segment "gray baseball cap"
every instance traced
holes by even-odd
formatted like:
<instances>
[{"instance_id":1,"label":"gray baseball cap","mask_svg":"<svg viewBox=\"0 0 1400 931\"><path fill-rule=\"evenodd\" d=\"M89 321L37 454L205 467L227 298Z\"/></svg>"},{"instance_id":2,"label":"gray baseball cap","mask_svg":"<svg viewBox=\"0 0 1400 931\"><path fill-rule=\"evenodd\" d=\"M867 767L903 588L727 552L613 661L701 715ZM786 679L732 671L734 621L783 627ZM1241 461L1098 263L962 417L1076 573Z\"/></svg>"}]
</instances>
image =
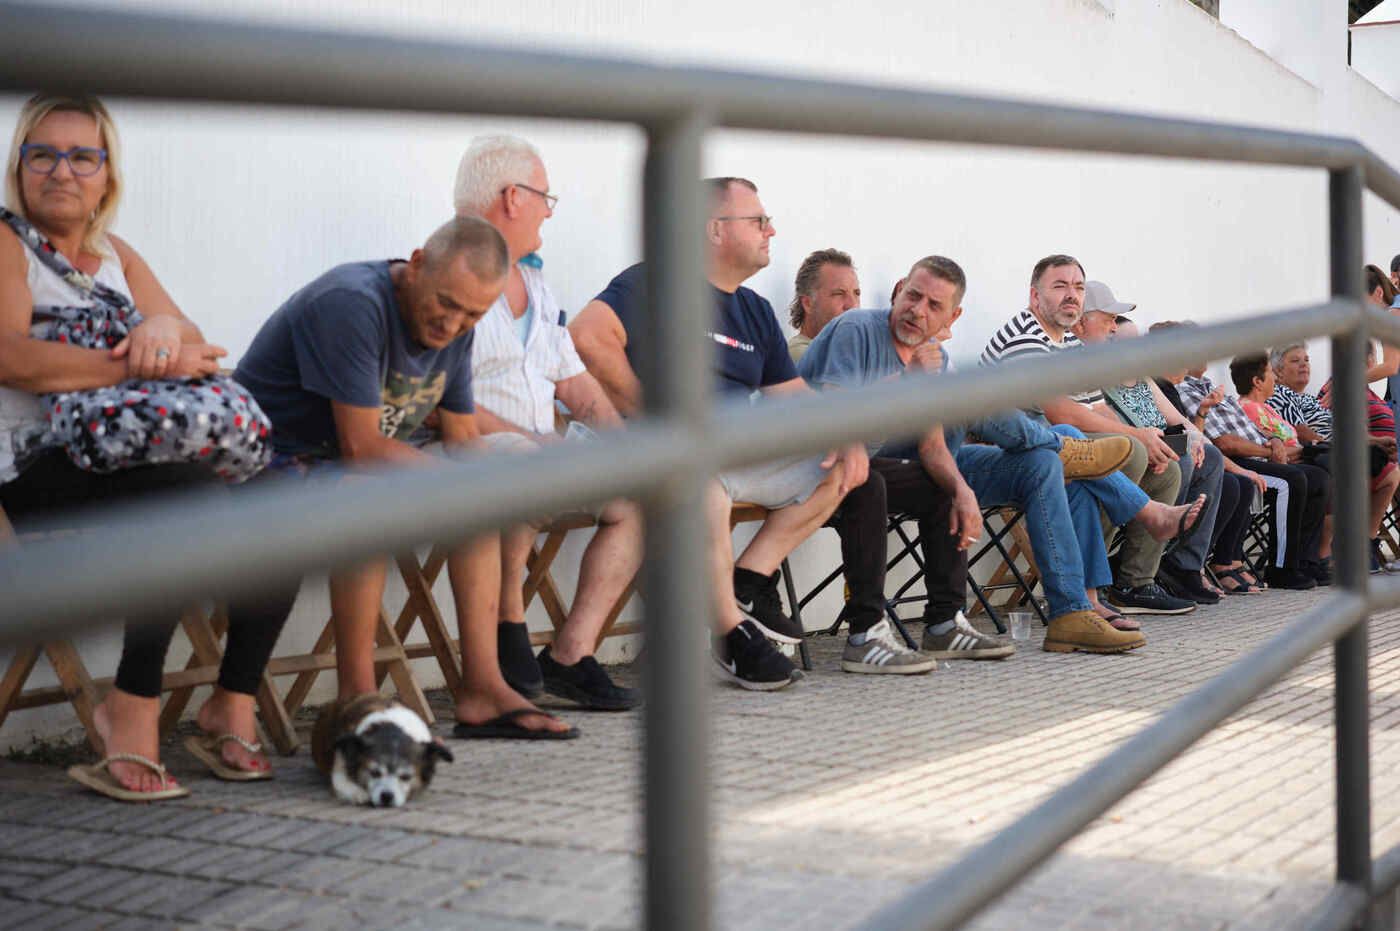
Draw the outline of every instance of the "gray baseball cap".
<instances>
[{"instance_id":1,"label":"gray baseball cap","mask_svg":"<svg viewBox=\"0 0 1400 931\"><path fill-rule=\"evenodd\" d=\"M1108 286L1102 282L1096 281L1087 281L1085 287L1084 312L1095 311L1110 314L1116 317L1129 315L1135 308L1135 304L1118 301Z\"/></svg>"}]
</instances>

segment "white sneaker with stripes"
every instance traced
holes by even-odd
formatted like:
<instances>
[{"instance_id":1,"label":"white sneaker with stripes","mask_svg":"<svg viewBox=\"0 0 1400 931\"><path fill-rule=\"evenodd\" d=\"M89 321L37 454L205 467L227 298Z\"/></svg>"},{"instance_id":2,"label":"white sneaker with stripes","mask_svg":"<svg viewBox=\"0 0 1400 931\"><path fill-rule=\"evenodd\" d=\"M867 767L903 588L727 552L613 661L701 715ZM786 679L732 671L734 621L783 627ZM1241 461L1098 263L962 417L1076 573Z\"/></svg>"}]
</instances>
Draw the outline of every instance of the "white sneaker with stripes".
<instances>
[{"instance_id":1,"label":"white sneaker with stripes","mask_svg":"<svg viewBox=\"0 0 1400 931\"><path fill-rule=\"evenodd\" d=\"M1015 651L1014 644L979 631L970 624L960 610L953 619L953 628L943 634L933 634L931 626L925 630L921 643L921 651L926 655L936 659L997 659L1011 656Z\"/></svg>"},{"instance_id":2,"label":"white sneaker with stripes","mask_svg":"<svg viewBox=\"0 0 1400 931\"><path fill-rule=\"evenodd\" d=\"M911 649L896 634L888 620L884 619L867 631L859 644L848 638L843 652L841 666L844 672L865 674L909 675L929 673L937 666L937 659Z\"/></svg>"}]
</instances>

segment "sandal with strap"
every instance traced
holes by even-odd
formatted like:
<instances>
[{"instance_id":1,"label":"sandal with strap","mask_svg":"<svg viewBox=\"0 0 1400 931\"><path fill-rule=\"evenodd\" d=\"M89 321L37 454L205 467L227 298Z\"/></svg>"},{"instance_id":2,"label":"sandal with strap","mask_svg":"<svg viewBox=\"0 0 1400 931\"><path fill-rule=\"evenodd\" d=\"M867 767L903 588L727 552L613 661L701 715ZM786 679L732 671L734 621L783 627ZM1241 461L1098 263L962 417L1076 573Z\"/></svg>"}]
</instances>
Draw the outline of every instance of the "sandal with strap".
<instances>
[{"instance_id":1,"label":"sandal with strap","mask_svg":"<svg viewBox=\"0 0 1400 931\"><path fill-rule=\"evenodd\" d=\"M1227 579L1235 583L1234 587L1226 587L1226 592L1231 595L1252 595L1263 594L1263 590L1256 583L1252 583L1244 576L1242 568L1216 573L1224 585Z\"/></svg>"},{"instance_id":2,"label":"sandal with strap","mask_svg":"<svg viewBox=\"0 0 1400 931\"><path fill-rule=\"evenodd\" d=\"M274 773L270 770L244 770L231 765L222 758L222 747L227 742L234 742L251 754L259 754L263 752L263 746L259 743L254 743L230 733L215 735L191 735L183 741L184 748L208 768L215 777L226 781L243 782L260 781L272 779Z\"/></svg>"},{"instance_id":3,"label":"sandal with strap","mask_svg":"<svg viewBox=\"0 0 1400 931\"><path fill-rule=\"evenodd\" d=\"M141 755L129 753L117 753L105 757L97 763L88 765L75 765L68 768L67 774L70 778L89 789L114 800L125 802L151 802L182 798L190 795L190 790L185 786L173 785L165 767ZM140 765L160 775L162 788L151 792L144 792L127 788L110 772L110 765L115 762L124 762Z\"/></svg>"}]
</instances>

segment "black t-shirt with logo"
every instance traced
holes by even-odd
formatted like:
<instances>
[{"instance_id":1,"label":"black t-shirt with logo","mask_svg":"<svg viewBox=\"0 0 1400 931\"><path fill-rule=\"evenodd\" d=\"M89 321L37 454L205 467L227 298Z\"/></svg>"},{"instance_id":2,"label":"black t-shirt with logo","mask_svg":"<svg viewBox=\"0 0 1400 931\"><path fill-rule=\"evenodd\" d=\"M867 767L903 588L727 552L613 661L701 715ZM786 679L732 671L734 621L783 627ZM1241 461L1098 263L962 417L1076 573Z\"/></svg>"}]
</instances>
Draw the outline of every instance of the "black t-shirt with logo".
<instances>
[{"instance_id":1,"label":"black t-shirt with logo","mask_svg":"<svg viewBox=\"0 0 1400 931\"><path fill-rule=\"evenodd\" d=\"M730 294L710 286L716 302L716 313L706 337L715 352L716 389L722 395L749 394L757 389L793 380L798 377L771 303L745 286ZM638 358L645 329L658 321L664 322L664 315L654 313L648 305L645 293L645 266L639 263L619 273L596 298L609 306L617 316L627 334L627 357L634 371L639 371Z\"/></svg>"}]
</instances>

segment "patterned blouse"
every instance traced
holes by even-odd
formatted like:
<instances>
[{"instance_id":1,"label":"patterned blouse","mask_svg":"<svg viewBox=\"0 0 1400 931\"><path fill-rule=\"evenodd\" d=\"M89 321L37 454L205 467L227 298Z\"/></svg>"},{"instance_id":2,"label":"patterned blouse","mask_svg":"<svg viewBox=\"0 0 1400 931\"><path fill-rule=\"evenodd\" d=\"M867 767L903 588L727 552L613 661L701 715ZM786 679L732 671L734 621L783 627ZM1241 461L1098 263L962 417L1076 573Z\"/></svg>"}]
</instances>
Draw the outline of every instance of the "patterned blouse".
<instances>
[{"instance_id":1,"label":"patterned blouse","mask_svg":"<svg viewBox=\"0 0 1400 931\"><path fill-rule=\"evenodd\" d=\"M1104 389L1105 398L1116 407L1120 407L1131 423L1136 426L1163 429L1167 428L1167 421L1158 406L1150 384L1146 379L1141 379L1130 386L1113 386Z\"/></svg>"},{"instance_id":2,"label":"patterned blouse","mask_svg":"<svg viewBox=\"0 0 1400 931\"><path fill-rule=\"evenodd\" d=\"M1310 427L1324 440L1330 440L1332 433L1332 412L1322 404L1318 397L1297 391L1277 383L1268 404L1286 421L1295 425L1301 424Z\"/></svg>"},{"instance_id":3,"label":"patterned blouse","mask_svg":"<svg viewBox=\"0 0 1400 931\"><path fill-rule=\"evenodd\" d=\"M1296 429L1268 404L1247 399L1241 398L1240 405L1262 434L1270 438L1282 440L1286 446L1299 446L1299 441Z\"/></svg>"}]
</instances>

